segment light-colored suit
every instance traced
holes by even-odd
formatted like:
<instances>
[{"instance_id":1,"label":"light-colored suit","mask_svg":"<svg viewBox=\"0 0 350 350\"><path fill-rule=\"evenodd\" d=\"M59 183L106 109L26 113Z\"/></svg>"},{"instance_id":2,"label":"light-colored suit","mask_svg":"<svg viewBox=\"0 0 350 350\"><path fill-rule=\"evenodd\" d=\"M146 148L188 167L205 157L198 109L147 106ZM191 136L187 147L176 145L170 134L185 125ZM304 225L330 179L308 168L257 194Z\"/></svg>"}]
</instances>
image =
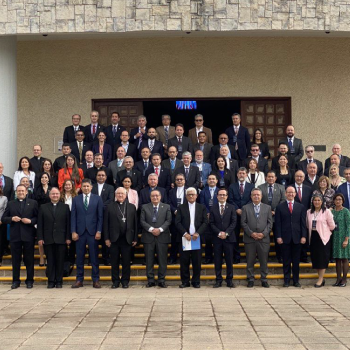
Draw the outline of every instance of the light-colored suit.
<instances>
[{"instance_id":1,"label":"light-colored suit","mask_svg":"<svg viewBox=\"0 0 350 350\"><path fill-rule=\"evenodd\" d=\"M210 164L208 163L204 163L203 161L202 165L201 180L203 184L203 187L205 187L207 183L207 179L211 172L212 172L212 168ZM197 166L196 162L192 162L191 165L196 166Z\"/></svg>"},{"instance_id":2,"label":"light-colored suit","mask_svg":"<svg viewBox=\"0 0 350 350\"><path fill-rule=\"evenodd\" d=\"M271 204L269 204L268 198L268 194L269 184L265 183L257 187L262 190L262 203L266 204L271 206L271 210L274 211L278 205L286 200L285 193L285 187L282 185L275 183L273 189L273 196ZM274 221L274 216L273 219Z\"/></svg>"},{"instance_id":3,"label":"light-colored suit","mask_svg":"<svg viewBox=\"0 0 350 350\"><path fill-rule=\"evenodd\" d=\"M254 265L257 253L260 263L261 279L262 283L267 281L268 268L267 267L268 255L270 247L270 232L272 228L272 215L270 206L260 202L260 211L258 217L256 216L253 203L250 203L242 207L241 224L244 230L243 240L245 247L247 262L247 277L248 281L254 281ZM264 234L263 238L259 240L256 240L250 236L254 232Z\"/></svg>"},{"instance_id":4,"label":"light-colored suit","mask_svg":"<svg viewBox=\"0 0 350 350\"><path fill-rule=\"evenodd\" d=\"M196 130L196 128L193 128L189 130L188 136L191 140L193 145L194 145L199 142L198 141ZM207 141L209 144L213 144L212 137L212 133L211 129L203 126L203 132L205 132L207 137Z\"/></svg>"},{"instance_id":5,"label":"light-colored suit","mask_svg":"<svg viewBox=\"0 0 350 350\"><path fill-rule=\"evenodd\" d=\"M164 126L160 126L156 128L157 135L155 139L160 141L164 144L162 145L166 145L165 131ZM173 126L169 126L168 139L175 137L175 127Z\"/></svg>"},{"instance_id":6,"label":"light-colored suit","mask_svg":"<svg viewBox=\"0 0 350 350\"><path fill-rule=\"evenodd\" d=\"M114 183L116 181L117 175L118 172L125 169L125 168L122 164L119 168L118 165L118 159L111 161L108 166L109 169L111 169L113 176Z\"/></svg>"}]
</instances>

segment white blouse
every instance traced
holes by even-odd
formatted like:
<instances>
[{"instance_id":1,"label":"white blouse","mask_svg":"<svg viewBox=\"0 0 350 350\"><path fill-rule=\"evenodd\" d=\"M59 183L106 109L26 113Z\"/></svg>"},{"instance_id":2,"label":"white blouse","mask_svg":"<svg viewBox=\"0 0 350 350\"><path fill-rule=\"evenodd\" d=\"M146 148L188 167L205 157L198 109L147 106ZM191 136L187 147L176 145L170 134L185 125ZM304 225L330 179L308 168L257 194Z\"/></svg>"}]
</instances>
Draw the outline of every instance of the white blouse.
<instances>
[{"instance_id":1,"label":"white blouse","mask_svg":"<svg viewBox=\"0 0 350 350\"><path fill-rule=\"evenodd\" d=\"M15 191L20 182L20 181L23 177L27 177L32 183L33 189L35 188L35 183L34 185L35 179L35 173L32 171L30 171L30 175L29 176L27 175L22 171L16 171L14 175L13 181L14 189Z\"/></svg>"}]
</instances>

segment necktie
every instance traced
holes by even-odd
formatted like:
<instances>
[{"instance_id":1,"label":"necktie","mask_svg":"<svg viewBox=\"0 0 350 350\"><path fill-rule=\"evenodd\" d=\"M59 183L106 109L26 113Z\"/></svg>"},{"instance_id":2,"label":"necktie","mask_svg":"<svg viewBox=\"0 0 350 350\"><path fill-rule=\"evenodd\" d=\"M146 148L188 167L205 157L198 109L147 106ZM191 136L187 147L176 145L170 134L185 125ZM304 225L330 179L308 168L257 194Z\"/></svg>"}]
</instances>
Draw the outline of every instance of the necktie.
<instances>
[{"instance_id":1,"label":"necktie","mask_svg":"<svg viewBox=\"0 0 350 350\"><path fill-rule=\"evenodd\" d=\"M289 139L288 143L289 151L291 150L293 146L292 141L292 139Z\"/></svg>"},{"instance_id":2,"label":"necktie","mask_svg":"<svg viewBox=\"0 0 350 350\"><path fill-rule=\"evenodd\" d=\"M168 136L169 136L168 132L169 132L167 125L165 128L165 140L167 142L165 142L167 146L168 140Z\"/></svg>"},{"instance_id":3,"label":"necktie","mask_svg":"<svg viewBox=\"0 0 350 350\"><path fill-rule=\"evenodd\" d=\"M237 139L238 130L238 127L235 127L235 133ZM235 150L238 150L238 143L236 140L235 145Z\"/></svg>"},{"instance_id":4,"label":"necktie","mask_svg":"<svg viewBox=\"0 0 350 350\"><path fill-rule=\"evenodd\" d=\"M171 170L174 170L175 168L175 161L174 160L170 160L171 164Z\"/></svg>"},{"instance_id":5,"label":"necktie","mask_svg":"<svg viewBox=\"0 0 350 350\"><path fill-rule=\"evenodd\" d=\"M158 213L157 207L154 207L153 210L153 214L152 221L154 224L157 220L157 211Z\"/></svg>"},{"instance_id":6,"label":"necktie","mask_svg":"<svg viewBox=\"0 0 350 350\"><path fill-rule=\"evenodd\" d=\"M224 205L221 205L220 208L220 215L223 216L224 212Z\"/></svg>"},{"instance_id":7,"label":"necktie","mask_svg":"<svg viewBox=\"0 0 350 350\"><path fill-rule=\"evenodd\" d=\"M204 145L200 145L200 150L203 151L204 149Z\"/></svg>"},{"instance_id":8,"label":"necktie","mask_svg":"<svg viewBox=\"0 0 350 350\"><path fill-rule=\"evenodd\" d=\"M243 183L240 183L240 194L242 198L244 192Z\"/></svg>"},{"instance_id":9,"label":"necktie","mask_svg":"<svg viewBox=\"0 0 350 350\"><path fill-rule=\"evenodd\" d=\"M96 126L94 123L93 128L93 139L95 137L96 131Z\"/></svg>"},{"instance_id":10,"label":"necktie","mask_svg":"<svg viewBox=\"0 0 350 350\"><path fill-rule=\"evenodd\" d=\"M89 196L85 195L84 204L84 209L87 210L88 208L88 197Z\"/></svg>"},{"instance_id":11,"label":"necktie","mask_svg":"<svg viewBox=\"0 0 350 350\"><path fill-rule=\"evenodd\" d=\"M293 209L292 204L292 202L289 202L288 205L290 213L292 214Z\"/></svg>"},{"instance_id":12,"label":"necktie","mask_svg":"<svg viewBox=\"0 0 350 350\"><path fill-rule=\"evenodd\" d=\"M116 126L113 126L113 137L115 137L116 131Z\"/></svg>"},{"instance_id":13,"label":"necktie","mask_svg":"<svg viewBox=\"0 0 350 350\"><path fill-rule=\"evenodd\" d=\"M182 143L182 138L180 137L178 137L178 144L181 145Z\"/></svg>"},{"instance_id":14,"label":"necktie","mask_svg":"<svg viewBox=\"0 0 350 350\"><path fill-rule=\"evenodd\" d=\"M150 150L152 153L154 145L154 141L150 141Z\"/></svg>"},{"instance_id":15,"label":"necktie","mask_svg":"<svg viewBox=\"0 0 350 350\"><path fill-rule=\"evenodd\" d=\"M159 167L155 168L155 172L158 177L159 175L159 168L157 168Z\"/></svg>"},{"instance_id":16,"label":"necktie","mask_svg":"<svg viewBox=\"0 0 350 350\"><path fill-rule=\"evenodd\" d=\"M270 205L272 202L273 196L272 185L269 185L268 200Z\"/></svg>"},{"instance_id":17,"label":"necktie","mask_svg":"<svg viewBox=\"0 0 350 350\"><path fill-rule=\"evenodd\" d=\"M255 215L257 219L259 216L259 206L258 205L254 205Z\"/></svg>"},{"instance_id":18,"label":"necktie","mask_svg":"<svg viewBox=\"0 0 350 350\"><path fill-rule=\"evenodd\" d=\"M0 179L0 187L3 187L3 180L1 176Z\"/></svg>"},{"instance_id":19,"label":"necktie","mask_svg":"<svg viewBox=\"0 0 350 350\"><path fill-rule=\"evenodd\" d=\"M78 127L74 127L74 132L76 133L78 131Z\"/></svg>"},{"instance_id":20,"label":"necktie","mask_svg":"<svg viewBox=\"0 0 350 350\"><path fill-rule=\"evenodd\" d=\"M79 154L80 162L82 162L82 142L79 142Z\"/></svg>"},{"instance_id":21,"label":"necktie","mask_svg":"<svg viewBox=\"0 0 350 350\"><path fill-rule=\"evenodd\" d=\"M210 192L211 198L213 198L214 194L214 189L212 188L211 187Z\"/></svg>"},{"instance_id":22,"label":"necktie","mask_svg":"<svg viewBox=\"0 0 350 350\"><path fill-rule=\"evenodd\" d=\"M187 180L189 172L189 168L185 168L185 176L186 180Z\"/></svg>"},{"instance_id":23,"label":"necktie","mask_svg":"<svg viewBox=\"0 0 350 350\"><path fill-rule=\"evenodd\" d=\"M298 187L298 196L301 203L302 200L301 187Z\"/></svg>"},{"instance_id":24,"label":"necktie","mask_svg":"<svg viewBox=\"0 0 350 350\"><path fill-rule=\"evenodd\" d=\"M140 135L141 134L139 138L139 142L138 147L139 149L142 142L143 134L141 131L142 130L144 129L140 129Z\"/></svg>"},{"instance_id":25,"label":"necktie","mask_svg":"<svg viewBox=\"0 0 350 350\"><path fill-rule=\"evenodd\" d=\"M311 163L312 160L311 161L309 158L308 163Z\"/></svg>"},{"instance_id":26,"label":"necktie","mask_svg":"<svg viewBox=\"0 0 350 350\"><path fill-rule=\"evenodd\" d=\"M148 162L144 162L144 170L147 170L148 166Z\"/></svg>"},{"instance_id":27,"label":"necktie","mask_svg":"<svg viewBox=\"0 0 350 350\"><path fill-rule=\"evenodd\" d=\"M118 159L117 164L118 167L120 167L122 163L122 160Z\"/></svg>"}]
</instances>

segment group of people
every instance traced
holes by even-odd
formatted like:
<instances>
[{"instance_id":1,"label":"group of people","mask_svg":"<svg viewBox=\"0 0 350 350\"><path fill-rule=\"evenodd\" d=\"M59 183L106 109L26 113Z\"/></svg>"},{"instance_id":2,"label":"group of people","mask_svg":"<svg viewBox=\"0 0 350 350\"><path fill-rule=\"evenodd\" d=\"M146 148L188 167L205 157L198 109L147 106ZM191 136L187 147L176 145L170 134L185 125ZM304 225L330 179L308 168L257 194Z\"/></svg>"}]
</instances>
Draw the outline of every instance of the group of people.
<instances>
[{"instance_id":1,"label":"group of people","mask_svg":"<svg viewBox=\"0 0 350 350\"><path fill-rule=\"evenodd\" d=\"M34 145L32 158L22 157L12 179L4 175L4 168L0 163L0 257L7 253L10 242L13 272L12 289L20 287L20 268L22 255L27 272L26 287L32 289L34 280L34 243L38 240L41 266L47 264L48 288L61 288L67 262L71 270L76 263L76 280L72 288L82 287L84 282L84 265L87 245L92 269L93 288L100 288L99 273L99 243L102 247L103 264L111 266L112 288L128 288L130 279L130 263L133 259L134 248L140 241L144 247L147 281L146 287L166 287L167 264L175 264L180 255L181 288L200 287L203 242L206 264L214 262L216 278L214 288L220 288L224 282L222 274L223 258L226 263L226 286L233 288L233 265L241 262L239 245L241 228L246 256L248 288L254 287L254 266L257 257L260 263L261 285L266 288L270 287L267 280L271 230L275 241L276 260L283 264L284 287L292 286L299 287L299 262L308 262L309 250L313 266L320 276L315 284L316 288L324 286L324 272L333 258L336 262L337 280L334 286L345 287L349 265L350 205L350 159L342 154L340 145L335 144L324 168L321 162L314 158L314 146L305 147L306 159L302 160L304 153L303 141L295 137L293 125L286 126L286 136L279 143L278 154L271 159L268 143L264 142L262 129L256 129L251 137L247 129L241 125L241 116L235 113L232 117L232 125L219 135L218 144L213 145L212 131L204 125L204 117L198 113L194 118L195 126L186 137L183 124L171 125L170 115L162 115L162 126L148 128L146 116L138 116L138 126L129 132L120 123L120 115L114 111L111 116L111 125L104 127L98 123L99 112L91 111L91 124L84 127L80 125L81 115L73 114L72 125L65 128L61 156L53 161L43 157L41 145ZM158 267L156 280L154 269L156 260ZM190 277L190 263L194 272Z\"/></svg>"}]
</instances>

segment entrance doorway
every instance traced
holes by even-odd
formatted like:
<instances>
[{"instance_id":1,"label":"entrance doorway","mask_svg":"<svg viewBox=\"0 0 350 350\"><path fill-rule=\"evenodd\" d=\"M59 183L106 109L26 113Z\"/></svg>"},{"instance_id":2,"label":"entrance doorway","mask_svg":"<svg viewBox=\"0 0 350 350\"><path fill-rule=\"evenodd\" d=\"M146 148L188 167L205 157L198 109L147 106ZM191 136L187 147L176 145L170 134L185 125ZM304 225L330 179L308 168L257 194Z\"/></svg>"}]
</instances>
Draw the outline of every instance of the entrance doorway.
<instances>
[{"instance_id":1,"label":"entrance doorway","mask_svg":"<svg viewBox=\"0 0 350 350\"><path fill-rule=\"evenodd\" d=\"M194 99L196 102L196 109L176 109L176 101L185 99L180 98L176 99L132 99L128 100L110 99L106 99L92 100L92 109L99 111L100 115L101 124L105 126L110 125L110 116L112 112L118 111L121 117L120 124L124 126L129 130L137 125L137 117L142 114L147 117L147 123L148 127L156 127L161 125L161 116L168 113L172 119L172 125L179 123L184 124L186 136L188 134L188 130L194 127L194 116L201 113L204 117L204 125L212 129L213 135L213 142L218 143L218 137L220 133L224 132L226 128L232 126L231 117L233 113L240 113L242 117L242 125L248 128L249 132L252 138L255 129L260 127L264 136L264 141L268 142L270 150L271 157L276 156L279 140L284 137L286 126L291 123L291 98L242 98L202 99L204 98Z\"/></svg>"}]
</instances>

